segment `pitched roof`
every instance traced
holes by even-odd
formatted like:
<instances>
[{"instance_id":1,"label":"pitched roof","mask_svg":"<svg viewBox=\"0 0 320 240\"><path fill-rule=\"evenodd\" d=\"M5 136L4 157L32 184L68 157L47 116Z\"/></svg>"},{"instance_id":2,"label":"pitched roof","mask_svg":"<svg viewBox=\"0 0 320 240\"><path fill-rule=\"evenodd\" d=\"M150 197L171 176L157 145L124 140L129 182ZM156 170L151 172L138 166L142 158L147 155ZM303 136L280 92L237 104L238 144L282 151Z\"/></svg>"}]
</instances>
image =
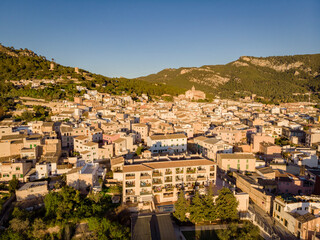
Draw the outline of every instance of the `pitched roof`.
<instances>
[{"instance_id":1,"label":"pitched roof","mask_svg":"<svg viewBox=\"0 0 320 240\"><path fill-rule=\"evenodd\" d=\"M252 154L238 154L234 153L232 154L218 154L218 157L219 155L221 159L255 159L254 155Z\"/></svg>"},{"instance_id":2,"label":"pitched roof","mask_svg":"<svg viewBox=\"0 0 320 240\"><path fill-rule=\"evenodd\" d=\"M156 135L150 136L150 139L153 140L158 140L173 139L183 138L187 138L186 135L182 134L170 134L168 135Z\"/></svg>"}]
</instances>

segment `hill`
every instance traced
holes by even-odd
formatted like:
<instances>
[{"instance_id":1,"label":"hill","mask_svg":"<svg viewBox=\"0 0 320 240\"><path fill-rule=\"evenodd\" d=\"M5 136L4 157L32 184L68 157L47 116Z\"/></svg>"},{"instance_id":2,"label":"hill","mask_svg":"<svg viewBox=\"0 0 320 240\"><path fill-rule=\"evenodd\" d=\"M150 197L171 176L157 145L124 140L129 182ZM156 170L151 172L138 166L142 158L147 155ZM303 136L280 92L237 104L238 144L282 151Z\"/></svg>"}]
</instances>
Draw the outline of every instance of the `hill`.
<instances>
[{"instance_id":1,"label":"hill","mask_svg":"<svg viewBox=\"0 0 320 240\"><path fill-rule=\"evenodd\" d=\"M96 89L100 92L103 92L118 95L125 93L134 97L139 96L144 93L151 97L158 96L168 93L172 95L177 95L185 91L184 89L157 83L151 83L135 79L117 78L110 78L102 75L91 73L82 69L77 69L61 65L52 61L47 60L44 56L40 56L28 49L16 49L12 47L6 47L0 44L0 113L6 111L14 106L14 99L22 96L39 98L43 98L47 100L60 99L68 99L72 100L74 96L80 95L76 89L76 85L86 86L89 89ZM16 81L25 80L30 80L30 82L42 79L53 80L54 83L43 86L44 88L40 91L31 87L31 84L22 86L17 86ZM54 68L50 69L50 64L54 64Z\"/></svg>"},{"instance_id":2,"label":"hill","mask_svg":"<svg viewBox=\"0 0 320 240\"><path fill-rule=\"evenodd\" d=\"M285 102L305 100L309 98L309 92L314 100L319 100L320 82L320 54L312 54L310 55L277 56L269 57L259 57L243 56L233 62L223 65L206 65L201 67L197 67L173 69L165 69L157 73L138 78L138 79L150 82L164 83L173 86L183 86L186 88L191 88L193 84L198 89L205 91L207 93L217 95L223 98L238 98L255 94L266 101L277 102Z\"/></svg>"}]
</instances>

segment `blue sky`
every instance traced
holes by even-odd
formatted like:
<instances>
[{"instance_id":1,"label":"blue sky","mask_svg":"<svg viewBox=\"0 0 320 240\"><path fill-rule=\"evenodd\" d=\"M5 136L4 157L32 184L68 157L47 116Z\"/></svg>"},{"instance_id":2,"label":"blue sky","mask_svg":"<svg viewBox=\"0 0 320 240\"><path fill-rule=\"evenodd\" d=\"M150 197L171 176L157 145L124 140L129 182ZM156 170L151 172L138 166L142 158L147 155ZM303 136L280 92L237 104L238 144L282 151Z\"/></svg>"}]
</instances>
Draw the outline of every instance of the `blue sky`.
<instances>
[{"instance_id":1,"label":"blue sky","mask_svg":"<svg viewBox=\"0 0 320 240\"><path fill-rule=\"evenodd\" d=\"M69 66L77 66L95 73L111 76L137 77L157 72L165 68L173 68L220 64L224 64L234 60L243 55L261 56L303 54L320 53L320 0L233 0L224 1L220 0L203 1L177 0L160 1L152 0L130 0L126 1L116 0L109 1L105 0L56 0L52 1L40 0L17 1L13 0L0 0L0 43L6 46L13 46L17 48L28 48L49 59L54 58L58 63Z\"/></svg>"}]
</instances>

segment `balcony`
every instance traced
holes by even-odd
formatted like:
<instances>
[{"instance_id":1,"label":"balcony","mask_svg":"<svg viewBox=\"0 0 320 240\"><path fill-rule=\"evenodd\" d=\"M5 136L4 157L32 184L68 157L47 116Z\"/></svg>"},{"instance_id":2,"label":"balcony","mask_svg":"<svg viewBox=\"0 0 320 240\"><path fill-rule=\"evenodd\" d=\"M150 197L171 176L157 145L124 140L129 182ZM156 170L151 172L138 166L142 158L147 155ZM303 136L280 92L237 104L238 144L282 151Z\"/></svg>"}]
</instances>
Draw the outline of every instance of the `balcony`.
<instances>
[{"instance_id":1,"label":"balcony","mask_svg":"<svg viewBox=\"0 0 320 240\"><path fill-rule=\"evenodd\" d=\"M133 182L126 182L126 188L128 188L135 187L135 183Z\"/></svg>"},{"instance_id":2,"label":"balcony","mask_svg":"<svg viewBox=\"0 0 320 240\"><path fill-rule=\"evenodd\" d=\"M162 184L162 180L160 179L153 179L153 184Z\"/></svg>"},{"instance_id":3,"label":"balcony","mask_svg":"<svg viewBox=\"0 0 320 240\"><path fill-rule=\"evenodd\" d=\"M204 168L198 168L198 171L196 172L201 173L206 173L206 169Z\"/></svg>"},{"instance_id":4,"label":"balcony","mask_svg":"<svg viewBox=\"0 0 320 240\"><path fill-rule=\"evenodd\" d=\"M184 180L182 179L184 178L176 176L175 180L176 182L180 182Z\"/></svg>"},{"instance_id":5,"label":"balcony","mask_svg":"<svg viewBox=\"0 0 320 240\"><path fill-rule=\"evenodd\" d=\"M187 171L188 174L192 174L196 173L196 169L194 168L195 169L188 168Z\"/></svg>"},{"instance_id":6,"label":"balcony","mask_svg":"<svg viewBox=\"0 0 320 240\"><path fill-rule=\"evenodd\" d=\"M166 177L164 181L167 182L172 182L172 177Z\"/></svg>"},{"instance_id":7,"label":"balcony","mask_svg":"<svg viewBox=\"0 0 320 240\"><path fill-rule=\"evenodd\" d=\"M162 187L160 186L155 186L154 188L153 186L153 190L155 193L159 193L162 192Z\"/></svg>"},{"instance_id":8,"label":"balcony","mask_svg":"<svg viewBox=\"0 0 320 240\"><path fill-rule=\"evenodd\" d=\"M161 177L162 175L162 173L160 172L153 172L153 177Z\"/></svg>"},{"instance_id":9,"label":"balcony","mask_svg":"<svg viewBox=\"0 0 320 240\"><path fill-rule=\"evenodd\" d=\"M165 198L173 197L173 193L164 193L163 196Z\"/></svg>"},{"instance_id":10,"label":"balcony","mask_svg":"<svg viewBox=\"0 0 320 240\"><path fill-rule=\"evenodd\" d=\"M150 191L142 191L141 190L140 195L150 195L153 193Z\"/></svg>"},{"instance_id":11,"label":"balcony","mask_svg":"<svg viewBox=\"0 0 320 240\"><path fill-rule=\"evenodd\" d=\"M187 182L193 181L192 182L196 181L196 178L195 177L187 176L186 179Z\"/></svg>"},{"instance_id":12,"label":"balcony","mask_svg":"<svg viewBox=\"0 0 320 240\"><path fill-rule=\"evenodd\" d=\"M151 179L151 176L148 174L141 174L140 177L140 179Z\"/></svg>"},{"instance_id":13,"label":"balcony","mask_svg":"<svg viewBox=\"0 0 320 240\"><path fill-rule=\"evenodd\" d=\"M210 169L210 171L215 171L215 167L211 166Z\"/></svg>"},{"instance_id":14,"label":"balcony","mask_svg":"<svg viewBox=\"0 0 320 240\"><path fill-rule=\"evenodd\" d=\"M172 174L172 170L166 170L165 173L165 175L171 175Z\"/></svg>"},{"instance_id":15,"label":"balcony","mask_svg":"<svg viewBox=\"0 0 320 240\"><path fill-rule=\"evenodd\" d=\"M214 173L210 173L210 178L215 178L215 174Z\"/></svg>"},{"instance_id":16,"label":"balcony","mask_svg":"<svg viewBox=\"0 0 320 240\"><path fill-rule=\"evenodd\" d=\"M206 180L206 177L202 175L198 175L200 176L197 176L197 180Z\"/></svg>"},{"instance_id":17,"label":"balcony","mask_svg":"<svg viewBox=\"0 0 320 240\"><path fill-rule=\"evenodd\" d=\"M126 195L135 195L135 191L133 190L126 190Z\"/></svg>"},{"instance_id":18,"label":"balcony","mask_svg":"<svg viewBox=\"0 0 320 240\"><path fill-rule=\"evenodd\" d=\"M126 179L135 179L135 175L126 175Z\"/></svg>"},{"instance_id":19,"label":"balcony","mask_svg":"<svg viewBox=\"0 0 320 240\"><path fill-rule=\"evenodd\" d=\"M174 190L174 186L170 184L166 184L168 185L165 185L165 190L166 192L170 192Z\"/></svg>"},{"instance_id":20,"label":"balcony","mask_svg":"<svg viewBox=\"0 0 320 240\"><path fill-rule=\"evenodd\" d=\"M176 174L183 174L184 170L179 168L176 169Z\"/></svg>"},{"instance_id":21,"label":"balcony","mask_svg":"<svg viewBox=\"0 0 320 240\"><path fill-rule=\"evenodd\" d=\"M151 183L145 182L141 182L140 185L140 187L151 187Z\"/></svg>"}]
</instances>

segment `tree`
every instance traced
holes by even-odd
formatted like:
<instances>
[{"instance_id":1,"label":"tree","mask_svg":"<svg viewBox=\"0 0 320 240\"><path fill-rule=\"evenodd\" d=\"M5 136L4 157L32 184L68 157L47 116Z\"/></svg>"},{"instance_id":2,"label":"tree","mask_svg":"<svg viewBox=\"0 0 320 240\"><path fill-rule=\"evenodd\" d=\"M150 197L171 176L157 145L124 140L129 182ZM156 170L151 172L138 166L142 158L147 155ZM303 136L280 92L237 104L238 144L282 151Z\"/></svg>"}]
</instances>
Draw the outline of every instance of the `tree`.
<instances>
[{"instance_id":1,"label":"tree","mask_svg":"<svg viewBox=\"0 0 320 240\"><path fill-rule=\"evenodd\" d=\"M174 211L173 216L181 222L186 222L187 220L186 214L188 213L189 207L189 203L186 199L183 190L181 190L179 194L177 202L175 204L175 213Z\"/></svg>"},{"instance_id":2,"label":"tree","mask_svg":"<svg viewBox=\"0 0 320 240\"><path fill-rule=\"evenodd\" d=\"M9 181L9 191L10 193L14 193L17 188L18 188L19 184L19 183L18 179L14 176L13 176L12 180Z\"/></svg>"},{"instance_id":3,"label":"tree","mask_svg":"<svg viewBox=\"0 0 320 240\"><path fill-rule=\"evenodd\" d=\"M29 221L28 219L26 220L22 220L17 218L13 218L10 222L10 227L13 231L21 233L25 233L28 229L29 225Z\"/></svg>"},{"instance_id":4,"label":"tree","mask_svg":"<svg viewBox=\"0 0 320 240\"><path fill-rule=\"evenodd\" d=\"M213 195L212 188L210 185L208 188L208 194L204 196L203 201L204 204L203 204L205 212L205 220L210 221L210 222L216 220L217 216L216 212L216 208L213 199Z\"/></svg>"},{"instance_id":5,"label":"tree","mask_svg":"<svg viewBox=\"0 0 320 240\"><path fill-rule=\"evenodd\" d=\"M216 206L216 208L217 218L223 221L229 222L238 219L238 213L237 208L239 203L238 202L232 192L227 188L223 188L219 191L219 195L215 202Z\"/></svg>"},{"instance_id":6,"label":"tree","mask_svg":"<svg viewBox=\"0 0 320 240\"><path fill-rule=\"evenodd\" d=\"M203 199L201 198L199 193L200 192L196 191L194 196L192 199L192 203L189 209L190 209L190 218L189 216L190 221L194 223L198 223L204 221L206 216L205 211Z\"/></svg>"}]
</instances>

